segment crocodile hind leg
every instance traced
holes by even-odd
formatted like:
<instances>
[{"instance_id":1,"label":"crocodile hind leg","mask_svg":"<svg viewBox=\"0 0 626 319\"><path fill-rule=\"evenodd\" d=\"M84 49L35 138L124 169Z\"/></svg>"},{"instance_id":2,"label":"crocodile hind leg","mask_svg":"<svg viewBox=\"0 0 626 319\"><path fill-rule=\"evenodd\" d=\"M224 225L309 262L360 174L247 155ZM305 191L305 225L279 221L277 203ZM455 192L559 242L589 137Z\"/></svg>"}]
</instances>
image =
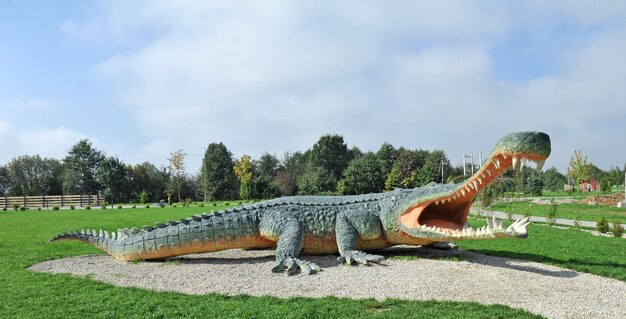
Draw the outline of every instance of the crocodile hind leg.
<instances>
[{"instance_id":1,"label":"crocodile hind leg","mask_svg":"<svg viewBox=\"0 0 626 319\"><path fill-rule=\"evenodd\" d=\"M341 214L337 217L336 228L335 227L337 242L340 255L338 259L340 262L350 264L354 262L365 265L371 262L377 263L384 260L384 256L369 254L357 249L357 241L359 237L377 238L381 236L380 227L380 221L372 216L359 216L360 220L351 220L345 215ZM356 229L360 227L360 232ZM354 224L358 225L355 228Z\"/></svg>"},{"instance_id":2,"label":"crocodile hind leg","mask_svg":"<svg viewBox=\"0 0 626 319\"><path fill-rule=\"evenodd\" d=\"M295 274L299 268L302 273L311 274L314 272L320 271L320 267L314 263L304 260L298 258L303 242L303 231L301 226L297 220L288 220L281 223L279 237L276 250L276 264L272 271L275 272L280 272L286 269L288 274Z\"/></svg>"}]
</instances>

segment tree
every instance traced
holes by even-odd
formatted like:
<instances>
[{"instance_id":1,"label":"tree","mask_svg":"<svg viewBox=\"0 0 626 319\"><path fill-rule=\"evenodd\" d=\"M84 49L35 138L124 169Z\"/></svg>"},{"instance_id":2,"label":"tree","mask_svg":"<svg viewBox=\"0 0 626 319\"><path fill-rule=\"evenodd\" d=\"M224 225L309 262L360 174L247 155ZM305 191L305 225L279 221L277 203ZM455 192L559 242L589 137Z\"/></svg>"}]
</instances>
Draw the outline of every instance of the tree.
<instances>
[{"instance_id":1,"label":"tree","mask_svg":"<svg viewBox=\"0 0 626 319\"><path fill-rule=\"evenodd\" d=\"M111 205L116 202L118 203L127 202L129 198L129 194L131 190L131 177L125 165L116 157L106 157L100 164L97 171L96 176L104 191L105 197L109 197Z\"/></svg>"},{"instance_id":2,"label":"tree","mask_svg":"<svg viewBox=\"0 0 626 319\"><path fill-rule=\"evenodd\" d=\"M330 189L336 188L337 180L327 171L321 167L313 165L311 162L308 162L303 169L302 174L298 175L297 181L298 185L298 193L305 195L317 195L323 192L326 192Z\"/></svg>"},{"instance_id":3,"label":"tree","mask_svg":"<svg viewBox=\"0 0 626 319\"><path fill-rule=\"evenodd\" d=\"M255 198L272 198L280 195L277 184L275 180L278 173L280 162L275 156L265 152L259 159L260 160L253 161L253 182L252 180L253 189L252 193Z\"/></svg>"},{"instance_id":4,"label":"tree","mask_svg":"<svg viewBox=\"0 0 626 319\"><path fill-rule=\"evenodd\" d=\"M102 152L94 148L91 142L87 139L82 139L71 147L63 161L64 170L63 179L63 189L65 194L95 194L100 190L100 186L95 176L97 168L105 157Z\"/></svg>"},{"instance_id":5,"label":"tree","mask_svg":"<svg viewBox=\"0 0 626 319\"><path fill-rule=\"evenodd\" d=\"M248 202L250 199L251 186L252 174L252 169L251 160L250 156L246 155L242 155L240 159L235 162L234 169L235 174L240 182L240 197Z\"/></svg>"},{"instance_id":6,"label":"tree","mask_svg":"<svg viewBox=\"0 0 626 319\"><path fill-rule=\"evenodd\" d=\"M442 182L441 166L442 160L445 167L449 167L450 163L445 154L442 150L434 150L427 155L423 166L419 169L418 173L417 182L417 186L421 186L427 184L431 182Z\"/></svg>"},{"instance_id":7,"label":"tree","mask_svg":"<svg viewBox=\"0 0 626 319\"><path fill-rule=\"evenodd\" d=\"M525 182L525 189L524 189L526 194L530 194L534 196L541 196L544 184L538 172L532 171L526 179Z\"/></svg>"},{"instance_id":8,"label":"tree","mask_svg":"<svg viewBox=\"0 0 626 319\"><path fill-rule=\"evenodd\" d=\"M12 195L18 196L22 196L52 194L60 194L62 190L61 187L61 179L62 165L57 159L42 158L38 155L31 156L27 155L23 155L13 159L6 165L9 183L11 184Z\"/></svg>"},{"instance_id":9,"label":"tree","mask_svg":"<svg viewBox=\"0 0 626 319\"><path fill-rule=\"evenodd\" d=\"M131 176L132 186L132 192L136 200L141 201L142 198L145 202L157 202L165 197L166 189L168 181L168 174L164 166L160 169L150 162L142 162L144 163L137 164L127 170Z\"/></svg>"},{"instance_id":10,"label":"tree","mask_svg":"<svg viewBox=\"0 0 626 319\"><path fill-rule=\"evenodd\" d=\"M351 154L342 136L338 135L327 134L322 136L313 146L310 153L312 164L325 170L336 180L340 179L343 172L351 159ZM325 191L334 190L335 185L331 185L330 189L325 189Z\"/></svg>"},{"instance_id":11,"label":"tree","mask_svg":"<svg viewBox=\"0 0 626 319\"><path fill-rule=\"evenodd\" d=\"M569 164L569 174L573 177L576 182L576 188L580 181L589 179L589 175L588 171L589 167L587 160L587 156L583 156L582 150L574 150L574 154L571 158Z\"/></svg>"},{"instance_id":12,"label":"tree","mask_svg":"<svg viewBox=\"0 0 626 319\"><path fill-rule=\"evenodd\" d=\"M173 185L172 191L173 190L177 191L178 202L182 202L181 195L181 187L186 175L185 174L185 168L184 161L186 154L180 149L170 154L170 157L168 158L169 164L169 168L172 175L170 180Z\"/></svg>"},{"instance_id":13,"label":"tree","mask_svg":"<svg viewBox=\"0 0 626 319\"><path fill-rule=\"evenodd\" d=\"M0 196L8 196L10 193L11 189L10 178L9 180L8 169L4 166L0 166Z\"/></svg>"},{"instance_id":14,"label":"tree","mask_svg":"<svg viewBox=\"0 0 626 319\"><path fill-rule=\"evenodd\" d=\"M380 148L376 154L378 158L382 161L383 167L383 172L386 176L390 172L393 166L395 159L397 155L397 152L394 147L390 144L385 142Z\"/></svg>"},{"instance_id":15,"label":"tree","mask_svg":"<svg viewBox=\"0 0 626 319\"><path fill-rule=\"evenodd\" d=\"M396 161L394 163L394 167L396 167L400 174L400 187L405 188L411 188L415 186L415 182L417 177L417 169L415 155L412 151L404 148L398 149Z\"/></svg>"},{"instance_id":16,"label":"tree","mask_svg":"<svg viewBox=\"0 0 626 319\"><path fill-rule=\"evenodd\" d=\"M385 191L389 191L393 190L402 186L401 180L401 176L400 171L397 166L393 166L389 173L388 172L387 178L385 182Z\"/></svg>"},{"instance_id":17,"label":"tree","mask_svg":"<svg viewBox=\"0 0 626 319\"><path fill-rule=\"evenodd\" d=\"M385 181L385 176L383 173L383 163L373 152L369 152L361 157L352 160L344 172L344 177L340 182L342 193L347 194L361 194L366 193L379 192L383 189Z\"/></svg>"},{"instance_id":18,"label":"tree","mask_svg":"<svg viewBox=\"0 0 626 319\"><path fill-rule=\"evenodd\" d=\"M567 179L565 175L561 174L555 167L551 167L551 168L545 171L542 175L544 186L547 190L556 191L563 190L564 185L567 183Z\"/></svg>"},{"instance_id":19,"label":"tree","mask_svg":"<svg viewBox=\"0 0 626 319\"><path fill-rule=\"evenodd\" d=\"M306 157L300 152L291 153L287 151L283 155L275 180L274 180L281 195L291 196L296 194L298 190L298 178L302 173L306 164Z\"/></svg>"},{"instance_id":20,"label":"tree","mask_svg":"<svg viewBox=\"0 0 626 319\"><path fill-rule=\"evenodd\" d=\"M223 143L210 143L206 150L203 159L200 174L200 188L204 201L231 198L233 195L233 190L236 184L236 177L233 170L234 163L231 153Z\"/></svg>"}]
</instances>

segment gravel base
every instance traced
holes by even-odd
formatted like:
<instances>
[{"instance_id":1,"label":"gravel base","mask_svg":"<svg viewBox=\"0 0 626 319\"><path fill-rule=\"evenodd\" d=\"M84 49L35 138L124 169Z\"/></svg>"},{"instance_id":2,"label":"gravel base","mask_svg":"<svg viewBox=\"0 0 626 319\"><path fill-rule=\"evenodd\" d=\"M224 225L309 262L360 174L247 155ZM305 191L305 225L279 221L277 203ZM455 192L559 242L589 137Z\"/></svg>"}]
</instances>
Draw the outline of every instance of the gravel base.
<instances>
[{"instance_id":1,"label":"gravel base","mask_svg":"<svg viewBox=\"0 0 626 319\"><path fill-rule=\"evenodd\" d=\"M162 291L175 291L188 294L222 293L231 295L246 294L257 296L268 295L282 297L303 296L312 297L333 296L355 298L430 300L472 301L487 304L500 304L523 309L552 318L626 318L626 283L616 280L533 262L496 257L460 251L444 251L410 247L395 247L385 251L385 256L417 254L421 259L415 260L388 259L379 265L365 266L352 266L340 265L334 256L303 256L308 260L316 263L324 269L320 274L290 276L270 272L274 262L274 252L270 250L254 251L232 250L213 253L187 256L164 262L142 262L137 264L119 261L105 255L89 255L42 262L29 268L35 271L53 273L67 273L79 276L90 276L94 279L120 286L130 286Z\"/></svg>"}]
</instances>

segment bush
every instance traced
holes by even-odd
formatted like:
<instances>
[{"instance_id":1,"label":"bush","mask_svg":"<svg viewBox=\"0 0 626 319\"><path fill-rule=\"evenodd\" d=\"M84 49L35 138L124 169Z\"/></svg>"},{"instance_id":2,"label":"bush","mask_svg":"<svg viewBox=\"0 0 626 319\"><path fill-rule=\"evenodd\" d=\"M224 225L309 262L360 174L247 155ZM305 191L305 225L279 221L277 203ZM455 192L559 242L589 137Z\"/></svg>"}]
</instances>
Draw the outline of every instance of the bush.
<instances>
[{"instance_id":1,"label":"bush","mask_svg":"<svg viewBox=\"0 0 626 319\"><path fill-rule=\"evenodd\" d=\"M52 207L52 210L59 210L60 208L60 207L55 205L55 206Z\"/></svg>"},{"instance_id":2,"label":"bush","mask_svg":"<svg viewBox=\"0 0 626 319\"><path fill-rule=\"evenodd\" d=\"M145 207L146 208L150 208L150 204L146 204ZM162 207L163 207L163 206L162 205Z\"/></svg>"},{"instance_id":3,"label":"bush","mask_svg":"<svg viewBox=\"0 0 626 319\"><path fill-rule=\"evenodd\" d=\"M191 202L192 204L192 199L190 198L186 198L185 200L185 204L188 206L190 206Z\"/></svg>"},{"instance_id":4,"label":"bush","mask_svg":"<svg viewBox=\"0 0 626 319\"><path fill-rule=\"evenodd\" d=\"M38 211L41 211L41 207L38 207Z\"/></svg>"},{"instance_id":5,"label":"bush","mask_svg":"<svg viewBox=\"0 0 626 319\"><path fill-rule=\"evenodd\" d=\"M556 219L558 219L558 205L555 199L551 198L549 202L550 202L550 206L546 212L546 216L548 221L548 224L551 226L555 224L556 223Z\"/></svg>"},{"instance_id":6,"label":"bush","mask_svg":"<svg viewBox=\"0 0 626 319\"><path fill-rule=\"evenodd\" d=\"M609 224L607 220L604 217L598 220L597 219L596 229L601 233L607 233L609 230Z\"/></svg>"},{"instance_id":7,"label":"bush","mask_svg":"<svg viewBox=\"0 0 626 319\"><path fill-rule=\"evenodd\" d=\"M174 204L171 206L176 207L177 207L177 204Z\"/></svg>"},{"instance_id":8,"label":"bush","mask_svg":"<svg viewBox=\"0 0 626 319\"><path fill-rule=\"evenodd\" d=\"M92 208L90 206L86 206L85 209L89 210Z\"/></svg>"},{"instance_id":9,"label":"bush","mask_svg":"<svg viewBox=\"0 0 626 319\"><path fill-rule=\"evenodd\" d=\"M20 205L16 203L13 204L13 209L16 211L18 211L20 207Z\"/></svg>"},{"instance_id":10,"label":"bush","mask_svg":"<svg viewBox=\"0 0 626 319\"><path fill-rule=\"evenodd\" d=\"M8 208L4 207L3 206L2 211L7 211L7 209Z\"/></svg>"},{"instance_id":11,"label":"bush","mask_svg":"<svg viewBox=\"0 0 626 319\"><path fill-rule=\"evenodd\" d=\"M20 211L24 211L28 209L24 206L21 206L20 209Z\"/></svg>"},{"instance_id":12,"label":"bush","mask_svg":"<svg viewBox=\"0 0 626 319\"><path fill-rule=\"evenodd\" d=\"M117 207L118 209L122 209L122 205L118 205Z\"/></svg>"},{"instance_id":13,"label":"bush","mask_svg":"<svg viewBox=\"0 0 626 319\"><path fill-rule=\"evenodd\" d=\"M215 202L213 202L213 206L217 206L217 203Z\"/></svg>"},{"instance_id":14,"label":"bush","mask_svg":"<svg viewBox=\"0 0 626 319\"><path fill-rule=\"evenodd\" d=\"M133 209L136 208L136 205L132 205L131 209L132 207Z\"/></svg>"},{"instance_id":15,"label":"bush","mask_svg":"<svg viewBox=\"0 0 626 319\"><path fill-rule=\"evenodd\" d=\"M618 220L614 220L612 224L612 228L611 230L612 234L616 237L622 237L622 236L624 233L624 229L620 222Z\"/></svg>"},{"instance_id":16,"label":"bush","mask_svg":"<svg viewBox=\"0 0 626 319\"><path fill-rule=\"evenodd\" d=\"M573 221L573 226L576 228L580 228L581 224L580 226L580 216L578 215L576 215Z\"/></svg>"},{"instance_id":17,"label":"bush","mask_svg":"<svg viewBox=\"0 0 626 319\"><path fill-rule=\"evenodd\" d=\"M199 207L203 207L206 205L203 203L198 204Z\"/></svg>"},{"instance_id":18,"label":"bush","mask_svg":"<svg viewBox=\"0 0 626 319\"><path fill-rule=\"evenodd\" d=\"M229 202L225 202L224 204L225 206L229 206L231 204Z\"/></svg>"},{"instance_id":19,"label":"bush","mask_svg":"<svg viewBox=\"0 0 626 319\"><path fill-rule=\"evenodd\" d=\"M242 204L241 200L238 204L238 205L242 205Z\"/></svg>"},{"instance_id":20,"label":"bush","mask_svg":"<svg viewBox=\"0 0 626 319\"><path fill-rule=\"evenodd\" d=\"M106 210L107 208L107 206L106 205L102 205L101 208L101 209Z\"/></svg>"},{"instance_id":21,"label":"bush","mask_svg":"<svg viewBox=\"0 0 626 319\"><path fill-rule=\"evenodd\" d=\"M75 208L75 206L74 205L70 205L70 210L74 210Z\"/></svg>"},{"instance_id":22,"label":"bush","mask_svg":"<svg viewBox=\"0 0 626 319\"><path fill-rule=\"evenodd\" d=\"M149 194L146 190L142 190L140 194L139 195L139 200L141 204L144 204L148 202Z\"/></svg>"}]
</instances>

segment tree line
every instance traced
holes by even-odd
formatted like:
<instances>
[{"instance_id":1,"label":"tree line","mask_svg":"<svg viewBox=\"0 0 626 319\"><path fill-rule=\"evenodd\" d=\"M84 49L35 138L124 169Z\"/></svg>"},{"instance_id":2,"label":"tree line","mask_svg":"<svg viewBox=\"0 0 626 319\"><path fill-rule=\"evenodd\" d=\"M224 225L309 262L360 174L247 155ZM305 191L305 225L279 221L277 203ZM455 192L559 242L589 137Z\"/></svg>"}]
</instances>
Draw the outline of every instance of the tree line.
<instances>
[{"instance_id":1,"label":"tree line","mask_svg":"<svg viewBox=\"0 0 626 319\"><path fill-rule=\"evenodd\" d=\"M188 200L197 201L207 201L260 198L272 198L280 196L330 194L358 194L421 186L433 182L458 182L464 179L462 166L452 166L444 150L408 149L385 143L375 152L363 152L357 147L348 148L342 136L334 134L322 135L312 147L303 152L286 152L280 157L265 152L256 160L245 154L236 159L223 143L210 143L206 149L200 170L194 173L188 173L185 168L185 154L183 150L173 151L168 159L169 165L159 167L149 162L130 165L95 148L89 140L83 139L71 147L64 159L43 158L38 155L23 155L14 158L4 165L0 165L0 196L18 196L103 193L108 201L117 203L136 202L146 203L164 200L171 202ZM493 186L501 191L519 190L532 193L538 188L562 189L567 180L566 176L552 168L540 173L530 171L518 176L511 172ZM617 168L605 173L594 166L586 171L612 177L618 185L617 176L623 177L623 172Z\"/></svg>"}]
</instances>

